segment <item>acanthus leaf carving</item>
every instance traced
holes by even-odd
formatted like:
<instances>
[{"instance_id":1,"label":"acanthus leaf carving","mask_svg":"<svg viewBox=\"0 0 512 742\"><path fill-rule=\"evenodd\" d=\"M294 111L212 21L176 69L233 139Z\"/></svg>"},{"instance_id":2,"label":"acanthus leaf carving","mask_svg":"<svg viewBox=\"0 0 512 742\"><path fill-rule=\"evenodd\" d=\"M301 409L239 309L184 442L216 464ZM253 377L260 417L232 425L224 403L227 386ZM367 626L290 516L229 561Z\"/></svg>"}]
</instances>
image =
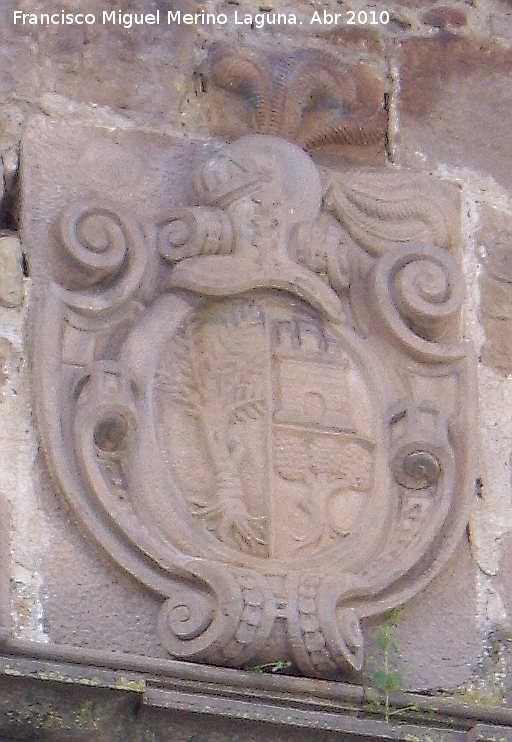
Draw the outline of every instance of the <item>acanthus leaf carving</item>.
<instances>
[{"instance_id":1,"label":"acanthus leaf carving","mask_svg":"<svg viewBox=\"0 0 512 742\"><path fill-rule=\"evenodd\" d=\"M429 244L448 250L456 245L456 226L450 218L450 209L444 197L438 193L428 193L418 185L417 178L401 171L358 170L341 173L324 169L322 172L326 207L340 222L354 240L373 256L380 257L402 245Z\"/></svg>"},{"instance_id":2,"label":"acanthus leaf carving","mask_svg":"<svg viewBox=\"0 0 512 742\"><path fill-rule=\"evenodd\" d=\"M198 196L191 204L172 204L145 230L115 206L70 204L60 218L61 244L53 237L45 278L53 285L48 297L41 291L35 322L57 321L59 330L41 337L35 362L45 378L38 391L40 426L50 466L84 524L118 563L163 597L157 632L171 656L242 667L274 652L311 676L334 677L360 670L364 661L363 619L407 600L434 576L452 551L464 528L469 449L463 421L470 369L457 330L462 286L448 231L436 228L436 205L372 209L370 181L353 217L333 200L332 182L343 182L336 174L320 173L309 156L296 145L270 135L251 135L223 147L189 175ZM356 287L373 318L362 333L353 295ZM65 243L71 256L65 286L55 256ZM361 230L361 210L370 213L373 237ZM147 278L158 264L158 281ZM418 244L419 234L431 244Z\"/></svg>"}]
</instances>

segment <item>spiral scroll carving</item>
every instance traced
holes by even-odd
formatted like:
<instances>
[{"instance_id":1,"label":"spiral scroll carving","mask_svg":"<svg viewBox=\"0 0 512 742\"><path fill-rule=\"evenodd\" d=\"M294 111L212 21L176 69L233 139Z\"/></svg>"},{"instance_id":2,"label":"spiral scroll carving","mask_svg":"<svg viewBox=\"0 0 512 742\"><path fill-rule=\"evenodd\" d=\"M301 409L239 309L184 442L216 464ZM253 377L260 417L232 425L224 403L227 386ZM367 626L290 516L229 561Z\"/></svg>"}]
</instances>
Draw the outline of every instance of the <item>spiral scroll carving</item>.
<instances>
[{"instance_id":1,"label":"spiral scroll carving","mask_svg":"<svg viewBox=\"0 0 512 742\"><path fill-rule=\"evenodd\" d=\"M452 478L454 466L452 449L449 440L449 426L446 412L436 403L426 400L406 400L393 411L390 422L391 448L391 467L395 480L401 485L411 490L425 490L438 484L443 477L445 481Z\"/></svg>"},{"instance_id":2,"label":"spiral scroll carving","mask_svg":"<svg viewBox=\"0 0 512 742\"><path fill-rule=\"evenodd\" d=\"M172 597L168 599L165 608L165 619L167 623L167 627L177 640L185 642L193 641L199 637L206 631L213 621L215 610L213 597L208 594L200 594L193 595L189 586L179 585Z\"/></svg>"},{"instance_id":3,"label":"spiral scroll carving","mask_svg":"<svg viewBox=\"0 0 512 742\"><path fill-rule=\"evenodd\" d=\"M464 356L466 347L458 343L445 342L446 336L450 334L452 320L456 319L464 298L464 285L458 265L449 254L437 248L424 246L402 248L387 254L378 263L375 276L375 289L376 303L381 317L389 331L418 361L452 362Z\"/></svg>"},{"instance_id":4,"label":"spiral scroll carving","mask_svg":"<svg viewBox=\"0 0 512 742\"><path fill-rule=\"evenodd\" d=\"M158 239L158 249L164 259L170 262L176 262L184 258L206 254L225 254L232 251L234 239L232 225L228 214L221 209L204 207L179 208L165 215L160 221Z\"/></svg>"},{"instance_id":5,"label":"spiral scroll carving","mask_svg":"<svg viewBox=\"0 0 512 742\"><path fill-rule=\"evenodd\" d=\"M89 367L79 385L77 392L77 413L75 421L75 444L77 455L89 481L97 483L102 491L101 474L98 469L98 460L118 459L127 452L137 429L137 414L134 393L135 385L131 371L114 362L102 361Z\"/></svg>"},{"instance_id":6,"label":"spiral scroll carving","mask_svg":"<svg viewBox=\"0 0 512 742\"><path fill-rule=\"evenodd\" d=\"M398 451L392 461L392 471L398 483L410 489L425 489L437 483L440 477L442 470L442 465L440 459L431 452L424 450L409 450L407 449Z\"/></svg>"},{"instance_id":7,"label":"spiral scroll carving","mask_svg":"<svg viewBox=\"0 0 512 742\"><path fill-rule=\"evenodd\" d=\"M161 640L169 653L175 657L201 659L223 662L223 649L235 633L240 622L244 604L240 588L235 578L226 571L211 564L199 563L190 573L198 579L194 582L178 583L171 596L166 600L161 609L158 621L158 629Z\"/></svg>"},{"instance_id":8,"label":"spiral scroll carving","mask_svg":"<svg viewBox=\"0 0 512 742\"><path fill-rule=\"evenodd\" d=\"M66 304L82 312L93 314L115 309L125 302L139 287L146 267L147 253L142 232L135 221L114 207L94 203L86 204L79 202L67 206L60 219L60 240L70 264L71 270L82 283L89 287L84 290L74 290L57 284L57 293Z\"/></svg>"}]
</instances>

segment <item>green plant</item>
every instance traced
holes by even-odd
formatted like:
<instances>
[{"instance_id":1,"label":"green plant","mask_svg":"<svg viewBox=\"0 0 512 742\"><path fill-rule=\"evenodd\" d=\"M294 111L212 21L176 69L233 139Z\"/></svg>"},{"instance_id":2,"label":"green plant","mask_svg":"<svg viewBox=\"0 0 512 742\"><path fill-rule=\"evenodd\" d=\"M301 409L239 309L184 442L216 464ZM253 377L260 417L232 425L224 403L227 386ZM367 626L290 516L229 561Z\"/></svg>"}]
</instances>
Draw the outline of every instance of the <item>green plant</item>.
<instances>
[{"instance_id":1,"label":"green plant","mask_svg":"<svg viewBox=\"0 0 512 742\"><path fill-rule=\"evenodd\" d=\"M374 672L373 681L377 688L384 692L385 696L384 707L384 714L386 722L389 722L390 717L393 713L390 709L390 694L401 689L402 685L402 678L398 671L391 669L390 664L391 657L394 655L400 655L399 650L393 638L393 633L404 607L401 606L394 609L389 616L386 622L382 627L379 633L377 641L380 648L383 652L383 661L382 666Z\"/></svg>"},{"instance_id":2,"label":"green plant","mask_svg":"<svg viewBox=\"0 0 512 742\"><path fill-rule=\"evenodd\" d=\"M257 674L270 673L278 673L282 671L290 668L292 664L291 661L286 661L280 660L278 661L264 664L256 666L247 667L246 669Z\"/></svg>"}]
</instances>

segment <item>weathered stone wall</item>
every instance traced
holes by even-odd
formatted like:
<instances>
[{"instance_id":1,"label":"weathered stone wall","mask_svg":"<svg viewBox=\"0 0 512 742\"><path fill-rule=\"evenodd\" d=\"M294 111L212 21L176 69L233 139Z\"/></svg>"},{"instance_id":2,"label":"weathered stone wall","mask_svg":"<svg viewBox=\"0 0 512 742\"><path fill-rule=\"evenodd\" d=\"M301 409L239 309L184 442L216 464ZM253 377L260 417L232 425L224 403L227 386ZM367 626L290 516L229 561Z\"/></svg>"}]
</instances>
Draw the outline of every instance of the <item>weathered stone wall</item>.
<instances>
[{"instance_id":1,"label":"weathered stone wall","mask_svg":"<svg viewBox=\"0 0 512 742\"><path fill-rule=\"evenodd\" d=\"M309 150L319 164L378 165L421 171L460 200L461 255L467 288L462 334L474 345L478 359L475 389L477 453L470 533L442 575L405 607L392 626L393 639L399 650L391 659L401 675L403 689L451 692L487 705L511 703L512 565L512 330L512 127L512 5L498 0L419 4L407 1L375 6L390 13L388 25L347 25L349 11L371 10L364 2L276 2L272 10L297 14L298 24L255 28L234 25L234 13L259 12L250 2L208 3L208 11L228 15L227 25L149 25L33 26L13 23L13 12L79 12L78 2L47 0L36 7L27 0L4 0L0 9L0 141L5 187L1 225L6 231L0 243L0 487L3 526L10 538L4 541L5 571L10 579L10 633L17 638L166 657L165 651L144 627L154 623L158 600L141 588L135 586L82 536L72 517L52 491L40 454L34 420L27 317L31 293L30 264L22 264L14 234L19 226L18 168L21 136L29 118L38 114L65 125L81 124L129 138L132 133L162 134L200 143L212 135L231 139L249 131L243 112L230 107L230 90L212 84L209 50L225 44L251 55L293 54L300 48L328 54L353 68L358 84L360 139L351 134L340 148L320 138ZM371 637L367 665L357 682L370 682L383 661L379 642L383 621L367 627ZM164 0L147 3L135 0L129 12L196 12L202 8L186 0L172 5ZM309 24L313 12L340 13L337 24ZM102 11L117 8L111 0L87 2L87 11L101 17ZM58 565L77 559L73 583ZM115 162L109 176L116 183Z\"/></svg>"}]
</instances>

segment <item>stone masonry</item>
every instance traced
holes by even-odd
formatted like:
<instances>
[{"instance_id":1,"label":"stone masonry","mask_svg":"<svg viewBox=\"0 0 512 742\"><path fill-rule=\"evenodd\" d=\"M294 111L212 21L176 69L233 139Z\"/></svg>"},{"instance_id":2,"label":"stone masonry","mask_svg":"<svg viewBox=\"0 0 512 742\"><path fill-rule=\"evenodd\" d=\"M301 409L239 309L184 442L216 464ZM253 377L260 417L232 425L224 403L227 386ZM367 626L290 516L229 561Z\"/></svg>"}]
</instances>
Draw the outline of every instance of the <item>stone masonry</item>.
<instances>
[{"instance_id":1,"label":"stone masonry","mask_svg":"<svg viewBox=\"0 0 512 742\"><path fill-rule=\"evenodd\" d=\"M198 3L188 0L132 0L125 13L225 13L226 24L107 24L41 26L13 22L14 12L80 12L79 2L4 0L0 5L0 153L1 157L0 276L0 596L10 609L1 619L2 640L74 647L84 651L131 653L159 661L170 657L154 630L160 603L155 593L132 580L89 539L54 486L44 460L35 419L34 372L30 356L34 329L31 308L37 253L26 251L23 238L32 233L20 206L29 197L35 220L51 208L52 170L59 139L78 158L73 131L88 131L92 144L79 164L85 173L99 172L98 181L136 203L139 186L146 203L159 203L158 186L147 186L144 172L156 172L170 140L193 152L256 133L284 136L305 149L319 167L386 168L391 172L410 172L448 205L466 289L459 332L473 347L475 375L466 392L474 398L476 414L469 424L475 441L469 527L443 571L400 610L363 620L367 661L350 682L371 687L385 663L398 673L397 690L450 697L492 709L508 709L512 703L512 90L512 6L509 0L366 3L361 0L279 0L257 4L250 0ZM309 110L322 108L322 99L305 104L301 128L283 118L276 125L274 112L298 94L278 77L306 59L325 66L340 91L345 84L353 97L346 129L302 125ZM238 68L254 66L268 82L266 97L257 112L246 103L254 89L237 83L225 60L236 59ZM296 13L297 24L237 26L235 13ZM38 173L45 190L39 201L31 162L22 158L35 151L47 170ZM113 0L90 0L82 6L99 19L104 11L119 10ZM72 176L56 184L55 202L73 186ZM389 12L389 23L369 23L370 10ZM327 17L326 23L310 24L314 12ZM381 637L390 635L396 650L391 651ZM333 13L341 14L336 24L328 21ZM173 184L168 194L182 196ZM54 172L66 172L58 162Z\"/></svg>"}]
</instances>

